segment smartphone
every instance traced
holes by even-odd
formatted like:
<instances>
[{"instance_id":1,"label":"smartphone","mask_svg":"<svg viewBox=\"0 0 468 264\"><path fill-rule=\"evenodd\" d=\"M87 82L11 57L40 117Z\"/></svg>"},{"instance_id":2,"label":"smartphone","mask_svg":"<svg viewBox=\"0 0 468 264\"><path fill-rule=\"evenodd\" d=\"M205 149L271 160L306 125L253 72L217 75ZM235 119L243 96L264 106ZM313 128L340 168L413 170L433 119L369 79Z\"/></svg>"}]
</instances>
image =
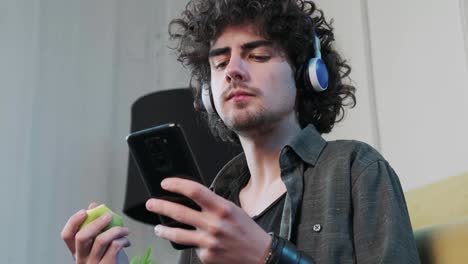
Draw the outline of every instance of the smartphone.
<instances>
[{"instance_id":1,"label":"smartphone","mask_svg":"<svg viewBox=\"0 0 468 264\"><path fill-rule=\"evenodd\" d=\"M180 194L166 191L161 188L160 184L163 179L170 177L179 177L195 181L204 185L203 178L194 156L189 145L181 125L170 123L134 132L128 135L126 139L132 156L139 170L145 185L151 197L157 198L179 203L196 210L200 211L201 209L194 201L187 197ZM176 221L168 217L162 215L158 215L162 224L168 226L194 230L194 227ZM177 249L184 249L194 247L171 242L173 247Z\"/></svg>"}]
</instances>

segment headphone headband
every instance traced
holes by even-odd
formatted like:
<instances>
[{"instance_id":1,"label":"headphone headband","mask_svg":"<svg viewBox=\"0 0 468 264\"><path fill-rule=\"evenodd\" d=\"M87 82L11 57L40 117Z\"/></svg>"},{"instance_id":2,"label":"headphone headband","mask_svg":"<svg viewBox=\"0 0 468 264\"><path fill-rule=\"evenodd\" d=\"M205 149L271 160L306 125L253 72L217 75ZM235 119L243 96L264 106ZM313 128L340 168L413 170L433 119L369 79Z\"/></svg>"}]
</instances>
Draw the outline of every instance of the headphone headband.
<instances>
[{"instance_id":1,"label":"headphone headband","mask_svg":"<svg viewBox=\"0 0 468 264\"><path fill-rule=\"evenodd\" d=\"M320 40L317 34L315 32L314 37L314 43L315 55L314 57L316 58L320 58L321 60L321 49Z\"/></svg>"},{"instance_id":2,"label":"headphone headband","mask_svg":"<svg viewBox=\"0 0 468 264\"><path fill-rule=\"evenodd\" d=\"M314 45L315 53L313 58L309 59L306 69L304 73L305 76L306 86L311 86L312 90L318 92L322 92L328 89L329 76L327 68L325 64L322 59L321 54L320 40L317 34L314 32Z\"/></svg>"}]
</instances>

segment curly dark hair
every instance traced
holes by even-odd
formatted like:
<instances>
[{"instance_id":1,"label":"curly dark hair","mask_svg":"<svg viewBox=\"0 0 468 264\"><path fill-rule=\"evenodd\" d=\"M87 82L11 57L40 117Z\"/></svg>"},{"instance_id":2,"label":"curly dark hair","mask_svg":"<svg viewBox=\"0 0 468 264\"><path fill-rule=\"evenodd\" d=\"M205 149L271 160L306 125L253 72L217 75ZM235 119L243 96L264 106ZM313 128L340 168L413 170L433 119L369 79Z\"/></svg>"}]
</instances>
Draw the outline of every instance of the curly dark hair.
<instances>
[{"instance_id":1,"label":"curly dark hair","mask_svg":"<svg viewBox=\"0 0 468 264\"><path fill-rule=\"evenodd\" d=\"M211 41L216 39L223 31L228 26L254 23L262 37L279 45L285 52L296 74L297 95L296 100L296 111L300 126L304 127L312 123L321 134L330 132L336 123L342 120L344 116L345 106L355 107L356 102L355 87L349 84L344 83L344 79L349 77L351 68L333 47L334 37L332 21L327 22L322 11L316 8L315 2L303 0L191 0L187 5L180 18L174 19L169 23L169 31L170 39L178 44L172 48L177 51L179 61L190 70L191 74L190 86L194 94L194 108L199 111L204 109L201 98L202 84L210 83L210 69L208 57ZM306 90L302 71L309 58L314 57L314 37L316 33L320 38L322 58L329 71L329 85L326 91L319 93ZM205 114L213 134L225 141L239 142L237 135L226 126L217 113Z\"/></svg>"}]
</instances>

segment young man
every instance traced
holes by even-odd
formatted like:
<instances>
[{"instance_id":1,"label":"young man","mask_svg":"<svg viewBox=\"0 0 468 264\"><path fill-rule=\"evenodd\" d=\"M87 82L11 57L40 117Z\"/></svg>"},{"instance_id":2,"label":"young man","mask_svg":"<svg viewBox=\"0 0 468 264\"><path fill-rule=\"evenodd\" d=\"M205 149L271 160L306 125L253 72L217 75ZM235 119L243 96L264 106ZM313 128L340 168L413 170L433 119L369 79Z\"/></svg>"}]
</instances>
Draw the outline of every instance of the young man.
<instances>
[{"instance_id":1,"label":"young man","mask_svg":"<svg viewBox=\"0 0 468 264\"><path fill-rule=\"evenodd\" d=\"M333 48L333 30L311 1L279 0L192 0L187 6L182 18L173 20L170 27L171 37L178 42L179 59L190 69L194 83L195 105L197 109L205 110L212 132L224 140L241 144L244 152L231 161L219 172L210 189L197 183L179 178L166 179L161 185L166 190L183 194L191 198L201 207L201 211L196 211L179 204L151 198L146 205L148 210L193 226L194 230L178 229L159 225L154 228L157 236L174 242L195 246L182 252L179 263L420 263L404 198L398 178L385 159L369 146L358 141L342 141L326 142L320 135L331 131L335 123L341 119L345 104L355 104L354 87L343 83L351 69ZM95 239L99 226L81 236L72 232L72 224L67 224L64 239L73 247L86 248L81 258L86 259L86 252L117 256L114 249L110 254L104 247L111 243L123 245L126 232L117 230L101 239ZM313 60L322 57L327 69ZM82 241L98 241L100 245L87 244ZM79 224L79 216L69 220Z\"/></svg>"},{"instance_id":2,"label":"young man","mask_svg":"<svg viewBox=\"0 0 468 264\"><path fill-rule=\"evenodd\" d=\"M333 31L313 2L290 0L193 0L188 4L182 17L171 22L170 34L178 44L179 59L190 69L195 86L195 107L208 110L207 116L213 132L222 139L240 143L244 152L226 165L218 174L211 187L212 191L197 184L179 179L173 179L163 183L166 189L184 194L195 200L203 209L199 212L165 201L149 199L147 206L150 211L169 216L196 227L196 230L183 230L160 226L156 227L157 236L179 243L197 246L198 250L186 250L181 257L181 263L260 263L339 263L419 263L418 256L403 194L398 178L385 159L368 145L354 141L326 142L319 134L330 132L335 122L342 117L343 106L347 103L354 104L354 87L343 83L351 69L332 47ZM328 70L328 84L320 66L309 67L311 58L321 56Z\"/></svg>"}]
</instances>

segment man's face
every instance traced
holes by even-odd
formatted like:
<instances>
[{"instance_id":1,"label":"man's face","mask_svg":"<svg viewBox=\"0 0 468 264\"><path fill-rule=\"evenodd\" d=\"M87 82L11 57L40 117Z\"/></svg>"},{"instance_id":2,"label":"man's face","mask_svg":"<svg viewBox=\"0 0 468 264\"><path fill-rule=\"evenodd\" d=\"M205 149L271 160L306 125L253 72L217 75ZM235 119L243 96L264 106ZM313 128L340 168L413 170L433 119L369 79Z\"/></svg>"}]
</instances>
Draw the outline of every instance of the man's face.
<instances>
[{"instance_id":1,"label":"man's face","mask_svg":"<svg viewBox=\"0 0 468 264\"><path fill-rule=\"evenodd\" d=\"M253 26L249 25L227 27L223 32L211 45L209 59L211 74L211 88L216 110L227 127L237 132L245 132L269 127L291 115L295 115L294 110L296 91L292 68L288 62L283 51L271 42L266 40L258 34Z\"/></svg>"}]
</instances>

